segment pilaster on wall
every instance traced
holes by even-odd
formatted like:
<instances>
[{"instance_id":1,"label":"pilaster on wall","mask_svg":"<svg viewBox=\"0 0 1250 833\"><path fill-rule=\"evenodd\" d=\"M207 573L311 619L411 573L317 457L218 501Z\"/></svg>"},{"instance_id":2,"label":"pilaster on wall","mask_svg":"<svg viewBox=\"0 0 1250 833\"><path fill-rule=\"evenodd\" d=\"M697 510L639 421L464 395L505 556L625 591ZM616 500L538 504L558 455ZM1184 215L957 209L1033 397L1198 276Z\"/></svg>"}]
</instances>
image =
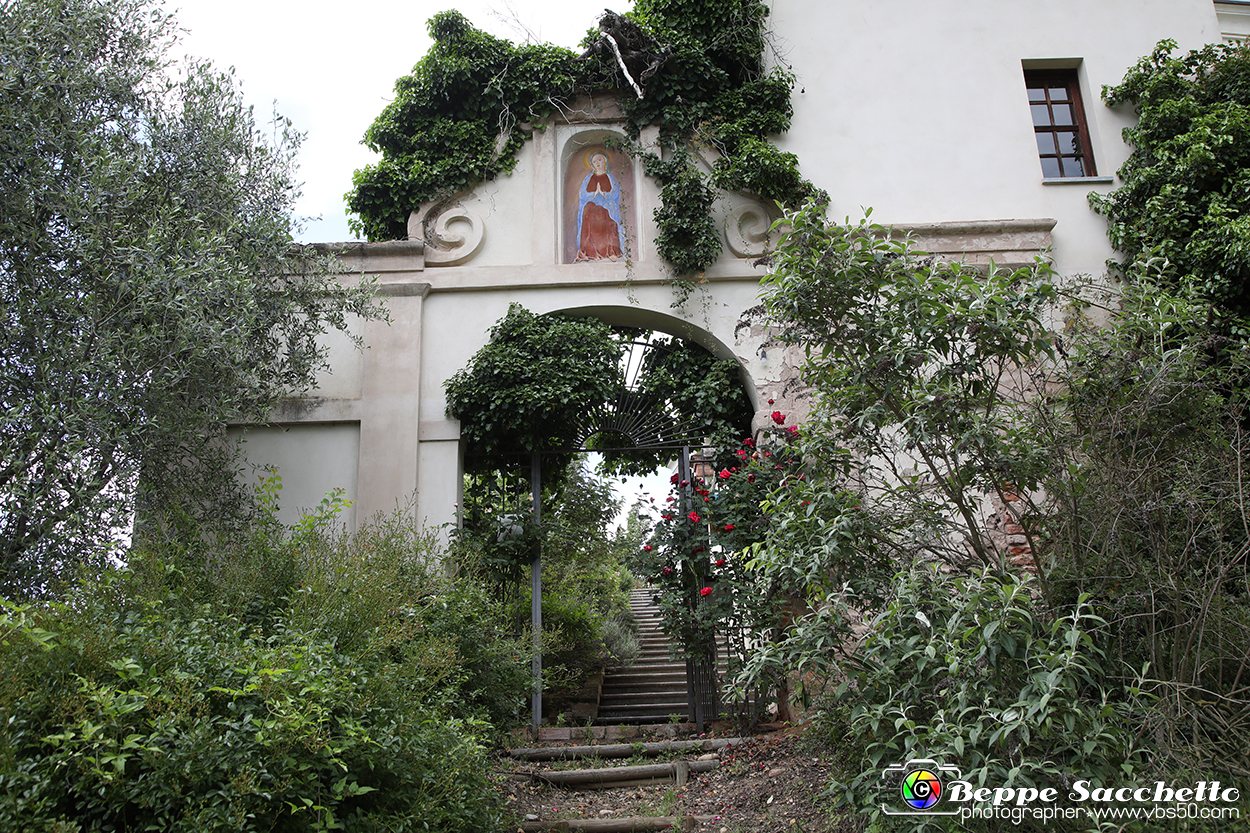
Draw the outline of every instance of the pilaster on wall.
<instances>
[{"instance_id":1,"label":"pilaster on wall","mask_svg":"<svg viewBox=\"0 0 1250 833\"><path fill-rule=\"evenodd\" d=\"M424 279L425 253L422 239L360 245L358 263L344 255L344 265L378 279L378 292L386 301L390 321L369 321L365 336L366 349L361 388L360 475L357 487L358 517L367 518L375 513L391 511L416 495L418 479L418 419L422 350L422 316L424 301L431 284Z\"/></svg>"}]
</instances>

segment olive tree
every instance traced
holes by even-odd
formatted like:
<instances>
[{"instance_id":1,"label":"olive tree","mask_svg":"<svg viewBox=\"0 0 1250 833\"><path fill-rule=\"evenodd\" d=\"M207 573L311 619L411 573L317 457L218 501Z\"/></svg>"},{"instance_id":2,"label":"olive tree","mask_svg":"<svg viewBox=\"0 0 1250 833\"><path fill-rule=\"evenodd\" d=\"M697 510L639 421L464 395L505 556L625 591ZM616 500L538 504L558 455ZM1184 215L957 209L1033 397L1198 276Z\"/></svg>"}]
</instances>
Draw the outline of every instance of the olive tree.
<instances>
[{"instance_id":1,"label":"olive tree","mask_svg":"<svg viewBox=\"0 0 1250 833\"><path fill-rule=\"evenodd\" d=\"M140 503L146 517L184 520L202 536L202 521L238 517L243 508L223 427L231 420L261 420L280 396L310 386L326 357L317 337L330 328L344 329L351 315L375 315L369 286L344 289L327 255L293 245L294 157L300 138L285 119L258 125L231 77L197 61L176 69L166 56L176 37L175 21L148 0L14 0L0 4L0 587L42 593L76 564L106 555Z\"/></svg>"}]
</instances>

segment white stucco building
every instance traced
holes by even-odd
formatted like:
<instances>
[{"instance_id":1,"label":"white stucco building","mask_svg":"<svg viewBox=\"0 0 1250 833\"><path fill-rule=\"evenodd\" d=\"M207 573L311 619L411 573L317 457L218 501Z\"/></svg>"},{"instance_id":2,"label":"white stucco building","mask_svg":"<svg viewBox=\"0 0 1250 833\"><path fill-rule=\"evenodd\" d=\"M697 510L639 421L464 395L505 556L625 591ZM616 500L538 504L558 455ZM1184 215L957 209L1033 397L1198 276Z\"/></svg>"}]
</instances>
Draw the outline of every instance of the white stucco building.
<instances>
[{"instance_id":1,"label":"white stucco building","mask_svg":"<svg viewBox=\"0 0 1250 833\"><path fill-rule=\"evenodd\" d=\"M1045 246L1060 273L1100 274L1111 255L1103 220L1088 209L1087 194L1112 190L1128 150L1120 135L1133 113L1104 107L1099 94L1165 37L1188 49L1250 33L1250 3L1197 0L1052 0L1043 4L1006 0L770 0L775 56L796 75L793 129L777 143L798 155L803 173L831 195L830 217L856 220L871 206L874 221L911 228L928 250L979 262L1026 263ZM588 101L527 141L513 174L480 185L447 207L413 206L409 241L346 245L343 258L354 273L378 276L392 322L361 324L367 349L357 353L344 340L333 342L333 368L316 391L281 408L270 426L246 428L248 459L277 466L283 477L284 521L337 486L356 502L352 520L406 506L428 525L453 523L461 478L458 422L447 418L443 384L485 343L488 330L515 301L535 312L574 311L685 336L739 362L757 405L786 400L794 370L762 348L759 329L742 325L742 313L756 304L760 269L750 263L765 247L770 214L764 206L739 195L725 195L716 208L726 236L722 258L706 275L708 282L683 308L673 310L668 268L655 252L652 211L659 203L657 185L622 158L608 159L629 239L624 258L578 261L578 214L569 197L596 170L593 156L606 137L624 133L611 100ZM641 139L654 144L654 128Z\"/></svg>"}]
</instances>

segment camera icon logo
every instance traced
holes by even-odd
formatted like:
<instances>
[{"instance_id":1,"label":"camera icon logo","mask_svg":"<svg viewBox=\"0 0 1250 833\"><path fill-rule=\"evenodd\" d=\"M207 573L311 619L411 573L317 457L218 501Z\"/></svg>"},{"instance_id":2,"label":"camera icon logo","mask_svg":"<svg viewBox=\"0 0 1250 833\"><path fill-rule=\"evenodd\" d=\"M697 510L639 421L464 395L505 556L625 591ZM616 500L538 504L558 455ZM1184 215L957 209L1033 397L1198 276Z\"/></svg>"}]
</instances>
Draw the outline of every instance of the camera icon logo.
<instances>
[{"instance_id":1,"label":"camera icon logo","mask_svg":"<svg viewBox=\"0 0 1250 833\"><path fill-rule=\"evenodd\" d=\"M939 776L927 769L916 769L907 773L903 780L900 790L903 799L906 804L916 810L928 810L938 802L942 792L942 785Z\"/></svg>"},{"instance_id":2,"label":"camera icon logo","mask_svg":"<svg viewBox=\"0 0 1250 833\"><path fill-rule=\"evenodd\" d=\"M902 801L898 806L881 805L882 812L892 815L953 815L959 812L958 808L951 810L939 808L944 791L944 784L961 779L961 771L956 767L944 764L932 759L911 759L904 763L887 767L882 773L883 782L890 787L889 792L896 790Z\"/></svg>"}]
</instances>

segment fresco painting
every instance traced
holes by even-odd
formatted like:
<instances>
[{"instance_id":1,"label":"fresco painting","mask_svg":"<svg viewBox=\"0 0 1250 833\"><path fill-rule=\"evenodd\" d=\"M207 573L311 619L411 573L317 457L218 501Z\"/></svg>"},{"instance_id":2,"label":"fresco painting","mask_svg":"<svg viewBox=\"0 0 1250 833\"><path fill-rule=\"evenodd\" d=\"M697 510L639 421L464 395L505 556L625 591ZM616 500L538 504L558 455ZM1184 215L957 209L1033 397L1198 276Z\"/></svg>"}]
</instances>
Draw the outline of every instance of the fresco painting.
<instances>
[{"instance_id":1,"label":"fresco painting","mask_svg":"<svg viewBox=\"0 0 1250 833\"><path fill-rule=\"evenodd\" d=\"M632 160L621 152L602 146L580 148L570 157L565 177L564 200L564 262L573 263L605 260L611 262L623 261L628 258L630 233L632 229L633 189Z\"/></svg>"}]
</instances>

